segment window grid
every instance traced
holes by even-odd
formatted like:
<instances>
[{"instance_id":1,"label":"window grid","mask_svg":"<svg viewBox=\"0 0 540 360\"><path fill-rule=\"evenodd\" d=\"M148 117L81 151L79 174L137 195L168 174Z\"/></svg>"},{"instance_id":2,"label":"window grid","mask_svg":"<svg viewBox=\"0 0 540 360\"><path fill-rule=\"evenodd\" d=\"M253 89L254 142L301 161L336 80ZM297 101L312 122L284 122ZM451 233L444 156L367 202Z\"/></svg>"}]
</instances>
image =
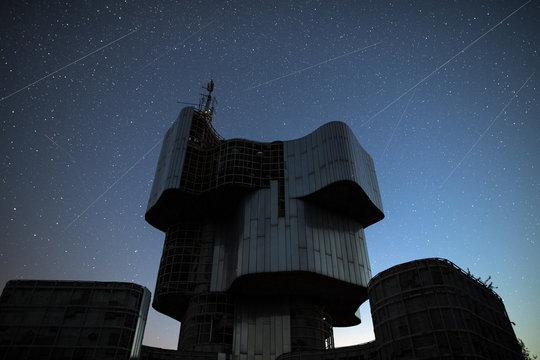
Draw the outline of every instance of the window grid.
<instances>
[{"instance_id":1,"label":"window grid","mask_svg":"<svg viewBox=\"0 0 540 360\"><path fill-rule=\"evenodd\" d=\"M279 141L271 143L262 143L240 139L224 140L217 134L211 125L196 112L193 118L182 174L180 188L191 193L201 193L216 189L223 186L234 185L251 189L270 188L270 180L278 180L278 204L279 216L283 218L285 209L284 198L284 174L283 143Z\"/></svg>"},{"instance_id":2,"label":"window grid","mask_svg":"<svg viewBox=\"0 0 540 360\"><path fill-rule=\"evenodd\" d=\"M221 347L222 351L227 352L231 351L232 347L233 331L234 307L229 295L225 293L204 293L192 298L182 322L182 331L180 332L179 349L186 350L197 350L208 349L211 345Z\"/></svg>"},{"instance_id":3,"label":"window grid","mask_svg":"<svg viewBox=\"0 0 540 360\"><path fill-rule=\"evenodd\" d=\"M334 342L332 321L329 315L324 311L322 306L302 304L297 306L292 307L290 316L291 326L291 348L293 352L311 350L325 350L334 348Z\"/></svg>"},{"instance_id":4,"label":"window grid","mask_svg":"<svg viewBox=\"0 0 540 360\"><path fill-rule=\"evenodd\" d=\"M0 301L0 359L23 358L58 359L85 358L95 358L114 359L127 358L131 350L133 335L138 322L139 306L144 291L133 284L88 282L55 281L15 281L7 285ZM99 355L100 349L106 349L106 353ZM25 297L21 303L20 293Z\"/></svg>"},{"instance_id":5,"label":"window grid","mask_svg":"<svg viewBox=\"0 0 540 360\"><path fill-rule=\"evenodd\" d=\"M171 227L167 232L164 249L158 274L158 279L156 287L156 294L163 295L169 293L190 293L207 290L210 283L213 255L213 241L211 236L204 236L202 225L197 223L180 223Z\"/></svg>"},{"instance_id":6,"label":"window grid","mask_svg":"<svg viewBox=\"0 0 540 360\"><path fill-rule=\"evenodd\" d=\"M489 288L449 262L436 259L426 259L395 268L388 272L384 272L373 279L370 284L370 297L376 337L382 342L382 352L394 351L397 358L424 358L430 354L446 355L451 354L469 355L480 354L486 358L495 359L511 357L515 346L512 341L512 329L499 296L494 296ZM394 344L403 344L401 348Z\"/></svg>"}]
</instances>

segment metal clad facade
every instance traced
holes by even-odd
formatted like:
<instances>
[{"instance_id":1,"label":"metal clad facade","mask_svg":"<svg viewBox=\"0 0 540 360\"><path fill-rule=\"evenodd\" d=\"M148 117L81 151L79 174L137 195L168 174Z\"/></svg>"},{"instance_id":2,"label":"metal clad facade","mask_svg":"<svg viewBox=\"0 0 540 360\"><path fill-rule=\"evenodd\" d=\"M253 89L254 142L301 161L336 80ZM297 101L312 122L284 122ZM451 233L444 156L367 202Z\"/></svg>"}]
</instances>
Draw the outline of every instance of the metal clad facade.
<instances>
[{"instance_id":1,"label":"metal clad facade","mask_svg":"<svg viewBox=\"0 0 540 360\"><path fill-rule=\"evenodd\" d=\"M351 130L346 124L339 122L331 122L324 125L312 133L300 139L284 142L285 153L287 157L287 171L290 197L301 197L320 189L332 183L345 180L356 182L368 196L371 201L381 210L382 204L376 178L373 161L367 152L359 144ZM310 181L309 174L313 174L313 181Z\"/></svg>"},{"instance_id":2,"label":"metal clad facade","mask_svg":"<svg viewBox=\"0 0 540 360\"><path fill-rule=\"evenodd\" d=\"M399 358L404 359L452 358L499 359L522 359L521 350L501 298L487 286L446 259L431 258L413 261L395 266L380 273L370 281L369 295L374 326L374 330L379 348L381 359Z\"/></svg>"},{"instance_id":3,"label":"metal clad facade","mask_svg":"<svg viewBox=\"0 0 540 360\"><path fill-rule=\"evenodd\" d=\"M27 280L10 280L6 285L0 297L0 359L42 359L47 360L83 358L88 359L139 359L143 337L151 295L148 289L137 284L118 282Z\"/></svg>"},{"instance_id":4,"label":"metal clad facade","mask_svg":"<svg viewBox=\"0 0 540 360\"><path fill-rule=\"evenodd\" d=\"M240 139L222 140L201 113L191 108L184 108L164 139L147 211L147 221L168 233L168 239L175 239L175 247L165 245L153 307L183 322L191 334L181 332L179 344L183 350L226 349L226 342L216 343L216 338L227 339L231 330L232 359L274 359L282 353L333 346L332 324L343 326L358 323L354 312L367 297L367 283L371 276L363 228L383 217L372 160L359 144L346 124L338 122L326 124L307 136L295 140L265 144ZM219 309L228 303L229 295L234 303L234 314ZM204 316L204 308L217 305L212 317ZM324 326L318 318L324 310ZM225 325L221 319L234 319Z\"/></svg>"},{"instance_id":5,"label":"metal clad facade","mask_svg":"<svg viewBox=\"0 0 540 360\"><path fill-rule=\"evenodd\" d=\"M229 225L226 235L215 236L216 242L213 264L217 268L213 273L211 287L212 291L226 291L237 278L248 274L294 271L308 271L366 287L371 276L363 228L353 220L345 219L326 210L297 199L289 199L297 210L297 216L287 216L281 218L266 212L266 193L270 194L272 190L264 189L250 195L239 209L244 214L238 214L237 218L243 220L240 226L241 234L235 236L235 232ZM231 247L238 242L237 256L230 259ZM225 268L222 264L232 261L236 265ZM234 271L225 275L224 271ZM225 259L226 253L229 258Z\"/></svg>"},{"instance_id":6,"label":"metal clad facade","mask_svg":"<svg viewBox=\"0 0 540 360\"><path fill-rule=\"evenodd\" d=\"M232 360L249 360L253 359L272 360L281 354L291 351L290 334L290 321L289 308L285 305L281 299L267 299L263 300L250 298L243 298L238 300L235 309L236 319L234 325L233 350Z\"/></svg>"},{"instance_id":7,"label":"metal clad facade","mask_svg":"<svg viewBox=\"0 0 540 360\"><path fill-rule=\"evenodd\" d=\"M147 211L157 203L163 192L169 189L175 189L180 187L181 175L183 167L190 129L193 116L193 108L186 106L180 113L177 119L168 131L165 136L160 154L148 205Z\"/></svg>"}]
</instances>

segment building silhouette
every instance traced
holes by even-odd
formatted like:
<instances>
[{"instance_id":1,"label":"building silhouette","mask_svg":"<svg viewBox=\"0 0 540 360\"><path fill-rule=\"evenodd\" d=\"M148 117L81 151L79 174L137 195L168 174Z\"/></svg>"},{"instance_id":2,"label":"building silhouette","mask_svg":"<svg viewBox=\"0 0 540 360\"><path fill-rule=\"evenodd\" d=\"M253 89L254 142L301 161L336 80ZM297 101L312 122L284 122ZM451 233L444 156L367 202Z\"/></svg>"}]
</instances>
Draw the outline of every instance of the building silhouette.
<instances>
[{"instance_id":1,"label":"building silhouette","mask_svg":"<svg viewBox=\"0 0 540 360\"><path fill-rule=\"evenodd\" d=\"M447 359L460 357L497 360L521 359L521 348L517 340L502 300L492 289L491 285L481 281L446 259L422 259L401 264L381 272L370 281L369 295L375 335L379 348L381 359L425 359L432 358Z\"/></svg>"},{"instance_id":2,"label":"building silhouette","mask_svg":"<svg viewBox=\"0 0 540 360\"><path fill-rule=\"evenodd\" d=\"M291 352L278 357L279 360L297 360L302 359L325 360L383 360L456 359L519 360L523 359L520 347L501 298L493 291L490 285L477 279L448 260L437 258L429 258L409 262L394 266L378 274L370 281L368 290L375 335L375 340L369 343L321 352Z\"/></svg>"},{"instance_id":3,"label":"building silhouette","mask_svg":"<svg viewBox=\"0 0 540 360\"><path fill-rule=\"evenodd\" d=\"M378 274L369 282L368 291L376 340L368 343L338 348L329 347L293 350L279 354L277 360L379 360L464 359L515 360L522 359L521 347L514 333L502 300L493 290L491 284L484 282L445 259L428 258L397 265ZM150 292L137 284L110 282L24 280L11 280L6 286L0 298L0 359L132 359L153 360L225 360L235 358L233 354L199 349L167 350L140 345L150 300ZM272 333L259 339L262 344L272 341ZM317 328L317 323L307 318L306 325ZM209 308L201 316L214 315ZM257 359L261 357L248 355L245 359Z\"/></svg>"},{"instance_id":4,"label":"building silhouette","mask_svg":"<svg viewBox=\"0 0 540 360\"><path fill-rule=\"evenodd\" d=\"M11 280L6 285L0 298L0 359L37 359L41 360L78 359L134 359L139 358L146 319L151 297L150 292L142 286L130 283L112 282L27 280Z\"/></svg>"},{"instance_id":5,"label":"building silhouette","mask_svg":"<svg viewBox=\"0 0 540 360\"><path fill-rule=\"evenodd\" d=\"M363 229L383 218L382 205L372 159L360 145L347 125L340 122L332 122L297 140L263 143L240 139L225 140L216 133L211 122L214 113L211 94L214 85L210 82L200 107L185 107L165 136L146 213L146 221L166 234L153 303L155 309L181 322L178 350L213 352L236 359L273 359L288 352L334 348L333 327L357 325L361 320L354 314L367 297L367 287L371 274Z\"/></svg>"}]
</instances>

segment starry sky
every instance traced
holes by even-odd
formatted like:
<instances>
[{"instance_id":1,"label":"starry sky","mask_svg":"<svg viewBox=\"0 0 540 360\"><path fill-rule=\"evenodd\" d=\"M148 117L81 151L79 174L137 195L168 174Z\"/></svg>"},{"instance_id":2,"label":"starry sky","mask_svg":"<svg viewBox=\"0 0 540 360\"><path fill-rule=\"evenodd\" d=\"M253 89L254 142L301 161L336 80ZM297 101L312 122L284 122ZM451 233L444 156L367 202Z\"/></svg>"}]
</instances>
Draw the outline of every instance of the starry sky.
<instances>
[{"instance_id":1,"label":"starry sky","mask_svg":"<svg viewBox=\"0 0 540 360\"><path fill-rule=\"evenodd\" d=\"M504 302L517 334L535 354L540 354L540 279L540 107L537 99L539 82L540 1L512 1L240 1L9 1L0 4L0 97L1 143L0 287L10 279L68 279L136 282L154 291L164 234L145 223L144 216L162 139L183 106L177 101L198 102L201 86L213 78L218 105L213 125L224 138L240 137L265 142L302 137L327 122L337 120L347 123L374 159L386 218L365 230L373 275L395 264L426 257L445 257L485 280L490 276ZM175 349L180 324L151 309L144 344ZM362 307L363 323L356 327L335 330L337 346L360 343L374 338L367 301Z\"/></svg>"}]
</instances>

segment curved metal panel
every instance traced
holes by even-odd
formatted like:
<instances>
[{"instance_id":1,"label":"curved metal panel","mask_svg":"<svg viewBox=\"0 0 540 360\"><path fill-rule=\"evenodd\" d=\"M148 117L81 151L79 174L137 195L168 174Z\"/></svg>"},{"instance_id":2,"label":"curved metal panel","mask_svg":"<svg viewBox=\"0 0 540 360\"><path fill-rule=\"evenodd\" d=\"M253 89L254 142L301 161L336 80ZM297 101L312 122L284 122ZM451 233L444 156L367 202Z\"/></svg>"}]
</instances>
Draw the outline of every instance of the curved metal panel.
<instances>
[{"instance_id":1,"label":"curved metal panel","mask_svg":"<svg viewBox=\"0 0 540 360\"><path fill-rule=\"evenodd\" d=\"M314 200L319 204L343 215L354 218L366 227L384 218L381 199L372 158L359 144L351 130L344 122L331 122L322 126L310 134L300 139L284 142L284 152L287 156L286 163L286 181L289 185L288 196Z\"/></svg>"},{"instance_id":2,"label":"curved metal panel","mask_svg":"<svg viewBox=\"0 0 540 360\"><path fill-rule=\"evenodd\" d=\"M166 190L180 187L181 176L188 142L189 134L193 117L193 108L186 106L180 113L177 119L169 129L164 138L158 162L149 201L147 207L147 212L155 205Z\"/></svg>"}]
</instances>

